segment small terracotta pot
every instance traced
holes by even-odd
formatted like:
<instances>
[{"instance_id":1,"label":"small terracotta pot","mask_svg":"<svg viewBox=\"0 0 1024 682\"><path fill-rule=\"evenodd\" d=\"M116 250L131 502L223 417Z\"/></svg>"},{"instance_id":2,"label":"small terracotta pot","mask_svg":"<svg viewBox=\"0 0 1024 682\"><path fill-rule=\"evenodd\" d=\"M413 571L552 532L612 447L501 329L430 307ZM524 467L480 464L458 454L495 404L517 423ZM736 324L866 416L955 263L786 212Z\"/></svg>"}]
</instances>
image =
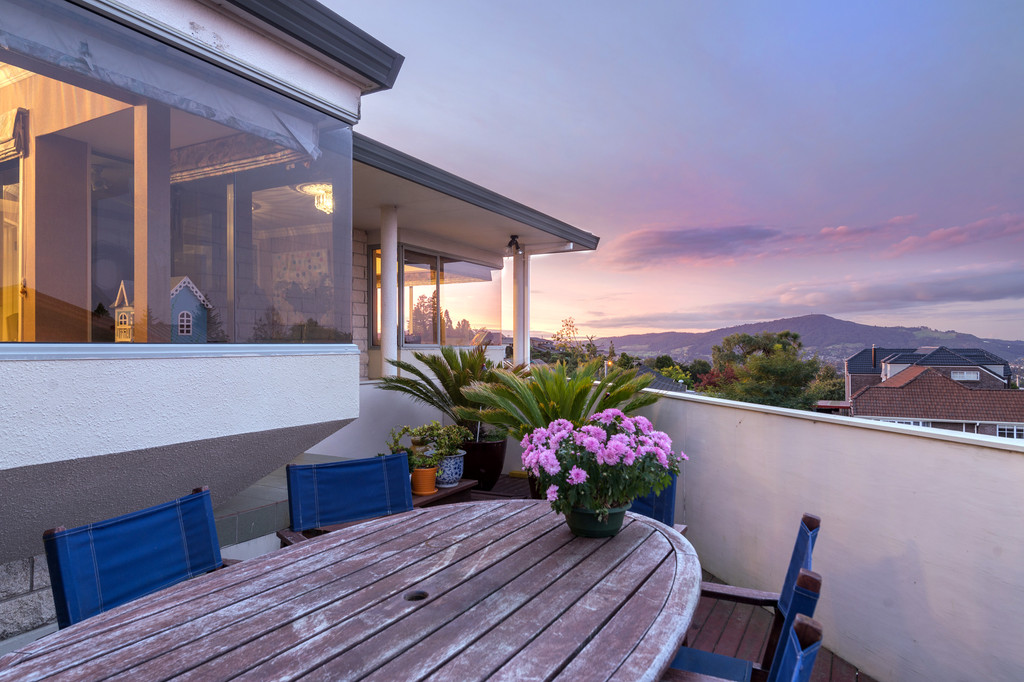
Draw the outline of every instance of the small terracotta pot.
<instances>
[{"instance_id":1,"label":"small terracotta pot","mask_svg":"<svg viewBox=\"0 0 1024 682\"><path fill-rule=\"evenodd\" d=\"M412 471L411 480L412 494L417 495L428 495L436 493L437 489L435 484L437 468L432 466L431 468L417 468Z\"/></svg>"}]
</instances>

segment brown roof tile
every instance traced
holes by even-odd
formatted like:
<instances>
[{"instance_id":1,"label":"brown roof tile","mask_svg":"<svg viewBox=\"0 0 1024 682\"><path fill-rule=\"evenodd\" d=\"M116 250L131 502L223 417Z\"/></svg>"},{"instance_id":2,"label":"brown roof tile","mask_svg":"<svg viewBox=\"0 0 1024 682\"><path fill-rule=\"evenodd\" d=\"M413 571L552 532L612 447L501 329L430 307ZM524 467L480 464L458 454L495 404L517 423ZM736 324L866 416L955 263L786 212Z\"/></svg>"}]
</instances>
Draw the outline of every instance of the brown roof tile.
<instances>
[{"instance_id":1,"label":"brown roof tile","mask_svg":"<svg viewBox=\"0 0 1024 682\"><path fill-rule=\"evenodd\" d=\"M934 369L923 367L911 367L880 384L864 388L851 398L851 415L938 421L962 421L1024 423L1024 390L1000 389L969 389L946 377Z\"/></svg>"}]
</instances>

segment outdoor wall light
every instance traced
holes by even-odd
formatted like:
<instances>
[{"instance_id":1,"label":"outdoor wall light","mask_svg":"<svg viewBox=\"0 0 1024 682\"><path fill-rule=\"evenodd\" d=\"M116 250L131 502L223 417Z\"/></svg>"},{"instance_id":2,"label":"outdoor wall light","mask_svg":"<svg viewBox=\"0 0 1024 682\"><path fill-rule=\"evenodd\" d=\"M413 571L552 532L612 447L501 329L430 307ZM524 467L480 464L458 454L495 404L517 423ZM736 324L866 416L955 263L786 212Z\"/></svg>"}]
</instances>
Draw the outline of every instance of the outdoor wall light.
<instances>
[{"instance_id":1,"label":"outdoor wall light","mask_svg":"<svg viewBox=\"0 0 1024 682\"><path fill-rule=\"evenodd\" d=\"M518 235L512 235L507 245L507 249L512 253L516 255L520 255L524 252L518 241Z\"/></svg>"},{"instance_id":2,"label":"outdoor wall light","mask_svg":"<svg viewBox=\"0 0 1024 682\"><path fill-rule=\"evenodd\" d=\"M304 183L297 186L296 189L303 193L314 197L314 205L316 209L326 214L332 214L334 209L333 194L333 186L329 183Z\"/></svg>"}]
</instances>

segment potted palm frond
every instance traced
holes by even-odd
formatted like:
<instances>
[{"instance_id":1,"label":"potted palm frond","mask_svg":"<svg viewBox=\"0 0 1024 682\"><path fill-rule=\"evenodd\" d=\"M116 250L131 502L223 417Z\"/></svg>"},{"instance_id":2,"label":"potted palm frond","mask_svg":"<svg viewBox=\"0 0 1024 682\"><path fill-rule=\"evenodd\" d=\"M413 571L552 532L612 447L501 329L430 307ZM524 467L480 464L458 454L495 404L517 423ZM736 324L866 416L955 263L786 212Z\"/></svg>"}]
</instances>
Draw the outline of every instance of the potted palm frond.
<instances>
[{"instance_id":1,"label":"potted palm frond","mask_svg":"<svg viewBox=\"0 0 1024 682\"><path fill-rule=\"evenodd\" d=\"M486 346L478 346L471 349L459 349L449 346L442 346L439 355L417 351L412 355L425 369L406 361L389 359L388 363L402 371L402 375L382 378L379 388L403 393L415 400L435 408L452 421L468 430L471 436L464 441L464 475L479 481L479 489L491 490L503 470L507 433L503 428L460 416L455 411L459 408L475 408L483 406L464 395L462 389L474 383L492 381L496 368L486 356ZM521 375L524 369L512 369L511 374Z\"/></svg>"},{"instance_id":2,"label":"potted palm frond","mask_svg":"<svg viewBox=\"0 0 1024 682\"><path fill-rule=\"evenodd\" d=\"M651 374L637 376L637 369L612 368L602 377L603 360L597 359L569 371L563 361L550 365L532 365L527 376L499 369L494 369L489 382L478 381L463 390L463 394L481 407L459 407L454 411L461 419L480 421L506 430L513 437L520 441L537 428L545 428L554 421L564 418L575 427L584 426L591 415L616 407L627 415L657 401L659 395L642 391L654 380ZM531 477L531 491L534 497L539 497L535 479Z\"/></svg>"}]
</instances>

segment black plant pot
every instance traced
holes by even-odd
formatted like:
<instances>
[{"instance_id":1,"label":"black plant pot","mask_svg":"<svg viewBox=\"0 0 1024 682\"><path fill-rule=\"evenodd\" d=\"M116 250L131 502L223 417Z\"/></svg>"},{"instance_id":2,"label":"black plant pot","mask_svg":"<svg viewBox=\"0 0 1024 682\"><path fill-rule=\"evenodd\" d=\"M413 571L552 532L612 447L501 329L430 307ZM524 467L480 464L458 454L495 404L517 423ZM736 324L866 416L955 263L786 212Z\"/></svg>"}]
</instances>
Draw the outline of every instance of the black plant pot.
<instances>
[{"instance_id":1,"label":"black plant pot","mask_svg":"<svg viewBox=\"0 0 1024 682\"><path fill-rule=\"evenodd\" d=\"M463 476L478 481L476 488L486 491L492 490L503 470L507 441L503 439L499 441L465 441L462 446L465 451Z\"/></svg>"}]
</instances>

